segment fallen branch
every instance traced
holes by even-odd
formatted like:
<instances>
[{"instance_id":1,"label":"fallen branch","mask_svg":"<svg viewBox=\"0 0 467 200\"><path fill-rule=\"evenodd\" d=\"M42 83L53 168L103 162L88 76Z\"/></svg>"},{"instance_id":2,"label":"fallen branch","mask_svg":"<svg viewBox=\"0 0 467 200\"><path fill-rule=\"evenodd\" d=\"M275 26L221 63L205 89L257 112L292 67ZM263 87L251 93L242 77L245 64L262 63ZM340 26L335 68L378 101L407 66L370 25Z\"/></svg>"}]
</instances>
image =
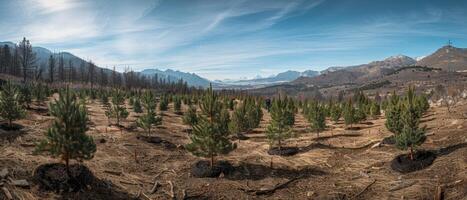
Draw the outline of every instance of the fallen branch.
<instances>
[{"instance_id":1,"label":"fallen branch","mask_svg":"<svg viewBox=\"0 0 467 200\"><path fill-rule=\"evenodd\" d=\"M274 193L276 190L281 189L287 187L287 185L295 181L304 177L303 175L300 175L285 182L281 184L279 184L274 187L270 189L260 190L249 190L241 189L248 193L251 193L255 195L266 195Z\"/></svg>"},{"instance_id":2,"label":"fallen branch","mask_svg":"<svg viewBox=\"0 0 467 200\"><path fill-rule=\"evenodd\" d=\"M449 183L444 185L444 187L452 187L462 182L464 180L457 180L457 181Z\"/></svg>"},{"instance_id":3,"label":"fallen branch","mask_svg":"<svg viewBox=\"0 0 467 200\"><path fill-rule=\"evenodd\" d=\"M104 173L112 174L113 175L119 176L123 173L121 172L115 171L105 170L104 169Z\"/></svg>"},{"instance_id":4,"label":"fallen branch","mask_svg":"<svg viewBox=\"0 0 467 200\"><path fill-rule=\"evenodd\" d=\"M8 200L13 200L13 197L9 190L5 187L2 187L2 189L4 193Z\"/></svg>"},{"instance_id":5,"label":"fallen branch","mask_svg":"<svg viewBox=\"0 0 467 200\"><path fill-rule=\"evenodd\" d=\"M157 181L157 178L161 175L166 172L171 172L175 174L178 174L174 171L176 170L171 169L171 170L166 169L162 171L155 175L153 179L155 181Z\"/></svg>"},{"instance_id":6,"label":"fallen branch","mask_svg":"<svg viewBox=\"0 0 467 200\"><path fill-rule=\"evenodd\" d=\"M174 187L172 181L168 181L168 183L170 187L170 192L169 190L168 194L172 199L175 199Z\"/></svg>"},{"instance_id":7,"label":"fallen branch","mask_svg":"<svg viewBox=\"0 0 467 200\"><path fill-rule=\"evenodd\" d=\"M402 189L409 187L415 184L418 181L412 181L408 182L402 182L398 185L389 189L390 192L396 191Z\"/></svg>"},{"instance_id":8,"label":"fallen branch","mask_svg":"<svg viewBox=\"0 0 467 200\"><path fill-rule=\"evenodd\" d=\"M153 186L149 192L149 194L152 194L156 192L157 190L161 185L158 181L156 181Z\"/></svg>"},{"instance_id":9,"label":"fallen branch","mask_svg":"<svg viewBox=\"0 0 467 200\"><path fill-rule=\"evenodd\" d=\"M33 143L21 143L20 146L25 147L34 147L37 146Z\"/></svg>"},{"instance_id":10,"label":"fallen branch","mask_svg":"<svg viewBox=\"0 0 467 200\"><path fill-rule=\"evenodd\" d=\"M373 181L364 188L357 194L353 197L351 198L353 199L357 199L357 197L358 197L363 193L372 185L376 182L376 179L373 180Z\"/></svg>"},{"instance_id":11,"label":"fallen branch","mask_svg":"<svg viewBox=\"0 0 467 200\"><path fill-rule=\"evenodd\" d=\"M141 191L141 195L147 199L148 200L153 200L151 198L147 196L144 192Z\"/></svg>"},{"instance_id":12,"label":"fallen branch","mask_svg":"<svg viewBox=\"0 0 467 200\"><path fill-rule=\"evenodd\" d=\"M122 180L119 181L119 182L124 184L133 185L140 185L138 183L134 183Z\"/></svg>"}]
</instances>

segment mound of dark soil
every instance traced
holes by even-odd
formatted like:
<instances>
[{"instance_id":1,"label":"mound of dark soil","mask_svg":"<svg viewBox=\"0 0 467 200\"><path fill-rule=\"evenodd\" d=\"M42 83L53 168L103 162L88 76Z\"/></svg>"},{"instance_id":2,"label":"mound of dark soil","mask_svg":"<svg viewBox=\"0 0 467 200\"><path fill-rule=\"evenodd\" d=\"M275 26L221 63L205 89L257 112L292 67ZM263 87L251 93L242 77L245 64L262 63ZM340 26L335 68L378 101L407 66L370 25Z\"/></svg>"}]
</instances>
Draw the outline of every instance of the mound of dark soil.
<instances>
[{"instance_id":1,"label":"mound of dark soil","mask_svg":"<svg viewBox=\"0 0 467 200\"><path fill-rule=\"evenodd\" d=\"M158 145L162 146L167 149L176 149L177 147L176 145L168 141L162 139L162 138L155 136L145 136L139 135L141 136L137 136L137 140L138 139L145 141L149 143Z\"/></svg>"},{"instance_id":2,"label":"mound of dark soil","mask_svg":"<svg viewBox=\"0 0 467 200\"><path fill-rule=\"evenodd\" d=\"M76 192L82 189L84 189L93 184L95 178L91 171L87 167L83 165L70 165L70 170L68 174L65 165L60 163L52 163L39 166L34 173L34 179L41 189L58 192Z\"/></svg>"},{"instance_id":3,"label":"mound of dark soil","mask_svg":"<svg viewBox=\"0 0 467 200\"><path fill-rule=\"evenodd\" d=\"M403 173L407 173L420 170L425 168L431 165L436 158L436 154L430 151L419 151L414 154L414 160L410 160L409 155L407 154L403 154L398 156L391 161L391 168L396 171Z\"/></svg>"},{"instance_id":4,"label":"mound of dark soil","mask_svg":"<svg viewBox=\"0 0 467 200\"><path fill-rule=\"evenodd\" d=\"M296 147L282 147L279 149L278 147L274 147L270 149L269 148L268 153L269 155L273 155L288 156L292 156L298 153L299 151L300 150Z\"/></svg>"},{"instance_id":5,"label":"mound of dark soil","mask_svg":"<svg viewBox=\"0 0 467 200\"><path fill-rule=\"evenodd\" d=\"M396 141L395 142L395 138L394 135L391 135L391 136L384 138L381 142L381 144L392 145L394 145Z\"/></svg>"},{"instance_id":6,"label":"mound of dark soil","mask_svg":"<svg viewBox=\"0 0 467 200\"><path fill-rule=\"evenodd\" d=\"M210 166L210 162L205 160L202 160L197 162L192 166L191 171L191 172L193 176L198 178L213 177L219 177L220 174L223 173L226 175L230 174L234 169L232 165L229 162L225 161L219 161L215 163L213 167Z\"/></svg>"},{"instance_id":7,"label":"mound of dark soil","mask_svg":"<svg viewBox=\"0 0 467 200\"><path fill-rule=\"evenodd\" d=\"M0 125L0 129L7 131L18 131L22 129L23 127L22 125L14 123L10 124L12 125L10 127L8 123L1 123Z\"/></svg>"}]
</instances>

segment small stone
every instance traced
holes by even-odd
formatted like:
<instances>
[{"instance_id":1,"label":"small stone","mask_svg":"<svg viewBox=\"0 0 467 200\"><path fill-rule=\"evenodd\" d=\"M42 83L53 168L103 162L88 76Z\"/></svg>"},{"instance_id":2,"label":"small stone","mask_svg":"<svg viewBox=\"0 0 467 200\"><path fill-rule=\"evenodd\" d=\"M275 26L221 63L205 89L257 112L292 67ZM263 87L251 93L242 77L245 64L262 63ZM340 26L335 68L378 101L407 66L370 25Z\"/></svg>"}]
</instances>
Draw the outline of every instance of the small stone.
<instances>
[{"instance_id":1,"label":"small stone","mask_svg":"<svg viewBox=\"0 0 467 200\"><path fill-rule=\"evenodd\" d=\"M11 185L19 187L28 187L30 186L29 182L23 179L19 180L13 180L11 181Z\"/></svg>"},{"instance_id":2,"label":"small stone","mask_svg":"<svg viewBox=\"0 0 467 200\"><path fill-rule=\"evenodd\" d=\"M314 191L310 191L312 192L307 192L306 196L307 194L307 197L310 197L314 195Z\"/></svg>"},{"instance_id":3,"label":"small stone","mask_svg":"<svg viewBox=\"0 0 467 200\"><path fill-rule=\"evenodd\" d=\"M8 176L9 172L7 168L3 168L0 172L0 179L4 179Z\"/></svg>"}]
</instances>

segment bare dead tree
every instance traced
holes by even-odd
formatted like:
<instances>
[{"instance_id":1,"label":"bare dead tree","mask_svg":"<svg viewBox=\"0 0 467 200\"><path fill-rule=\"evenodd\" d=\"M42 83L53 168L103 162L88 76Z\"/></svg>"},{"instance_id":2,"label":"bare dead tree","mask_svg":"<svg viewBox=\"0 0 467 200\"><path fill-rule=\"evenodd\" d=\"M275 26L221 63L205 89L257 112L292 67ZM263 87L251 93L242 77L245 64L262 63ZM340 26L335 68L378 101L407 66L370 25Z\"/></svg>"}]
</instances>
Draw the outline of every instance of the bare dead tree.
<instances>
[{"instance_id":1,"label":"bare dead tree","mask_svg":"<svg viewBox=\"0 0 467 200\"><path fill-rule=\"evenodd\" d=\"M28 75L32 70L36 70L35 61L36 63L36 55L33 51L32 46L29 41L24 37L22 41L19 43L17 48L18 50L19 59L23 77L23 82L27 82Z\"/></svg>"}]
</instances>

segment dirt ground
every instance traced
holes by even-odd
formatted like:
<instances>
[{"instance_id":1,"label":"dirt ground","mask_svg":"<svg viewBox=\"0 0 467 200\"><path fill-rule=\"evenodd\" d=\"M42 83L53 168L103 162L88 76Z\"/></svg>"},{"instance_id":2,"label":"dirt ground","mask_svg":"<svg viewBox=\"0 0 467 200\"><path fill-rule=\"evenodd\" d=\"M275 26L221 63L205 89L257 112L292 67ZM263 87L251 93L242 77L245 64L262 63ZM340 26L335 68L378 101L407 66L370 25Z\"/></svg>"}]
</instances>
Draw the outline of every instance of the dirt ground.
<instances>
[{"instance_id":1,"label":"dirt ground","mask_svg":"<svg viewBox=\"0 0 467 200\"><path fill-rule=\"evenodd\" d=\"M28 112L28 118L15 122L25 127L20 131L0 131L0 170L7 168L12 179L27 179L32 185L28 188L15 187L5 183L4 187L9 190L15 199L169 199L173 196L177 199L434 199L438 185L443 187L444 199L467 199L467 150L466 145L438 156L432 165L424 170L403 174L393 171L390 166L391 160L398 155L407 152L401 151L390 145L377 146L379 141L391 135L384 126L384 119L367 120L363 123L355 125L359 130L344 130L344 125L328 122L328 128L317 138L316 133L308 131L308 124L301 114L298 114L294 131L299 137L287 140L286 145L300 148L300 153L290 157L272 156L266 154L269 146L264 133L270 117L266 111L260 127L247 135L250 139L238 141L238 148L227 156L216 158L231 162L240 174L215 178L195 178L190 175L190 167L201 159L192 155L182 147L189 142L188 126L182 124L181 116L174 113L172 107L164 113L163 124L155 129L153 135L175 144L176 148L153 144L137 139L137 135L144 132L135 125L136 114L131 112L131 116L122 123L124 128L109 126L101 104L96 101L87 104L91 121L88 133L94 137L97 147L94 159L83 162L105 186L106 190L91 188L72 194L59 194L40 190L32 181L32 175L35 168L42 164L60 161L45 155L33 156L34 145L42 136L53 119L47 115L46 106L34 106ZM467 143L467 101L457 103L449 114L445 107L433 107L423 118L423 125L427 126L428 137L421 149L432 150ZM263 191L293 179L293 181L271 193L263 194L256 191ZM149 193L155 182L161 184L153 194ZM5 194L0 190L0 199L6 199ZM101 143L101 139L105 139L106 143Z\"/></svg>"}]
</instances>

